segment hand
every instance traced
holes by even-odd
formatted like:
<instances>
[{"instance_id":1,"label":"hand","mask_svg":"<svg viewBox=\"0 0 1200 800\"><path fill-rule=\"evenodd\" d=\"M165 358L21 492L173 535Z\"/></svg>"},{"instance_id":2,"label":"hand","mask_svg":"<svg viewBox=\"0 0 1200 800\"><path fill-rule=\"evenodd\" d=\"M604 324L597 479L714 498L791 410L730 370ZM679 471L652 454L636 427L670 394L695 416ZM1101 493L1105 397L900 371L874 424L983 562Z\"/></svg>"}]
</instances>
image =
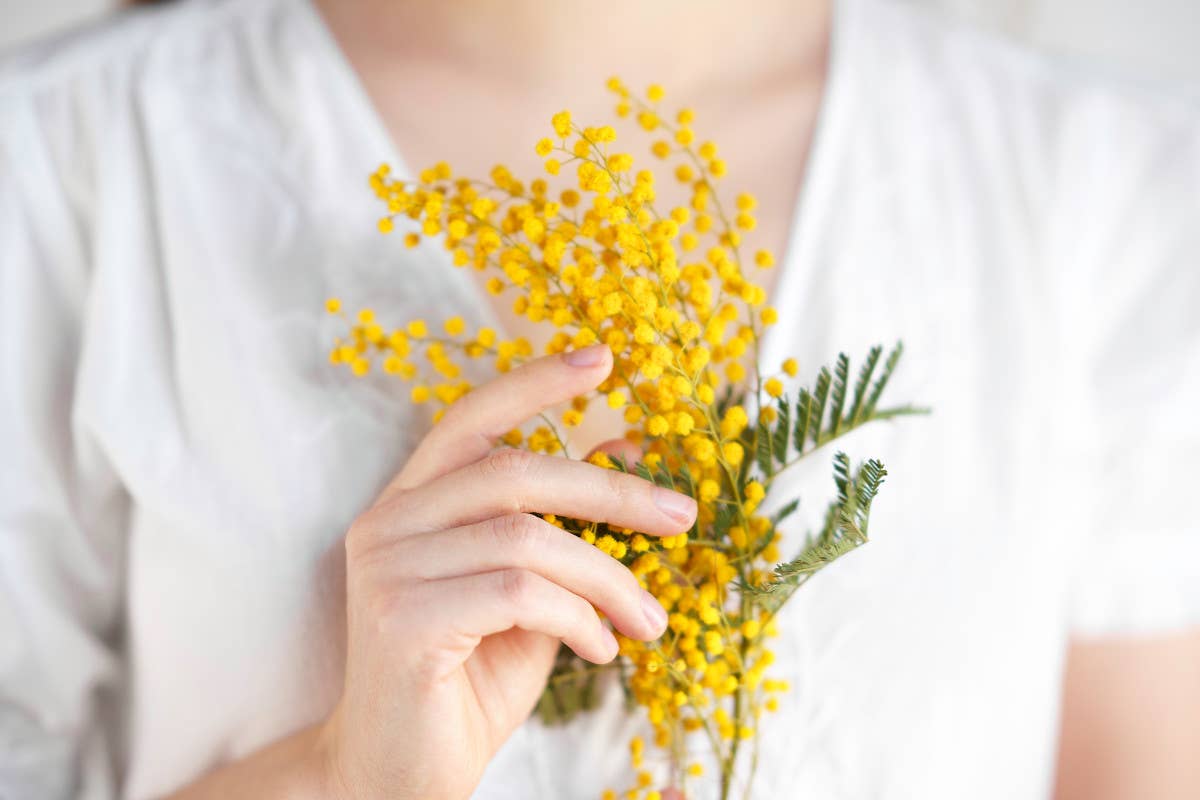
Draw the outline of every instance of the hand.
<instances>
[{"instance_id":1,"label":"hand","mask_svg":"<svg viewBox=\"0 0 1200 800\"><path fill-rule=\"evenodd\" d=\"M530 513L539 512L630 527L651 535L670 535L689 529L697 513L694 500L633 476L576 461L508 449L492 451L500 435L541 411L596 386L611 370L611 354L603 344L568 354L538 359L479 388L451 407L372 507L356 520L347 535L348 653L343 697L319 734L333 793L347 799L468 798L496 750L528 716L541 693L560 641L590 662L607 663L617 655L617 641L592 608L599 608L622 634L648 641L665 630L666 614L623 564Z\"/></svg>"}]
</instances>

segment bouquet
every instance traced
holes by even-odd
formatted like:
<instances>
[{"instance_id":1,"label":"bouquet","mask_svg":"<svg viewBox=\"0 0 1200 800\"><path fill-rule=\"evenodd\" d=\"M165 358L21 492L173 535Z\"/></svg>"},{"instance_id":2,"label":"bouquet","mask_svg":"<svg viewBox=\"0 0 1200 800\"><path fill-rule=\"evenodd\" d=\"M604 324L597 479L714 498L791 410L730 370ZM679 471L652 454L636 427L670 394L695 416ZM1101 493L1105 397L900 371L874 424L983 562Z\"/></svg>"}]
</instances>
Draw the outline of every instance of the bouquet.
<instances>
[{"instance_id":1,"label":"bouquet","mask_svg":"<svg viewBox=\"0 0 1200 800\"><path fill-rule=\"evenodd\" d=\"M749 790L757 757L759 719L778 708L777 695L790 687L770 674L776 614L793 593L826 565L867 542L871 505L887 473L881 463L870 459L855 467L843 452L832 456L836 494L820 527L799 543L792 558L781 561L782 527L800 499L772 497L772 514L761 510L782 471L865 423L922 411L911 407L882 408L881 399L903 348L872 348L853 374L847 356L820 370L812 387L785 392L799 365L789 357L771 375L759 372L758 350L763 331L779 318L750 272L772 268L775 259L767 249L749 253L745 242L755 227L755 198L742 192L730 209L715 188L727 170L713 142L697 142L691 109L664 114L662 88L652 85L642 98L612 78L617 117L631 118L653 138L649 153L691 192L688 205L669 209L655 206L657 174L618 150L613 126L581 127L566 110L552 116L552 135L535 143L548 176L525 182L500 165L485 179L457 177L444 162L423 171L412 181L392 178L386 164L371 175L369 184L386 210L377 224L384 235L405 224L405 246L438 241L456 267L488 272L487 291L511 295L514 313L554 329L547 354L604 342L614 354L613 372L595 391L575 398L559 417L507 433L503 444L544 453L566 453L560 426L577 426L594 403L622 410L627 438L645 451L641 460L631 464L597 451L589 460L601 467L629 472L696 498L700 511L691 531L660 538L585 520L544 517L625 564L669 612L667 632L649 644L618 635L620 657L610 665L590 665L563 647L538 708L549 724L595 705L594 683L600 671L614 670L632 708L645 713L669 774L654 776L646 768L646 743L638 736L629 743L634 776L622 795L633 800L657 800L662 780L682 790L705 774L695 748L708 748L722 800L730 798L737 777ZM486 328L469 331L462 317L447 318L436 328L419 318L386 330L370 309L361 309L334 345L329 360L362 376L377 368L410 383L412 403L434 403L440 413L472 389L461 368L466 360L486 359L500 373L534 356L531 342ZM340 300L330 298L327 311L343 315Z\"/></svg>"}]
</instances>

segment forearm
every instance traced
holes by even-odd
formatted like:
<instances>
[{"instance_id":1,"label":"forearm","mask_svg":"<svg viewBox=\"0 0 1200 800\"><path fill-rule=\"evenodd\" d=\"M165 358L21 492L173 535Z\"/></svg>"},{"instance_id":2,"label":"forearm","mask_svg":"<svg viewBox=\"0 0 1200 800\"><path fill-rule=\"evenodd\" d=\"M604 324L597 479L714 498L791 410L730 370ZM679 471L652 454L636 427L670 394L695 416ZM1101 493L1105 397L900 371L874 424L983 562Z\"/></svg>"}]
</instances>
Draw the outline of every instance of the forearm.
<instances>
[{"instance_id":1,"label":"forearm","mask_svg":"<svg viewBox=\"0 0 1200 800\"><path fill-rule=\"evenodd\" d=\"M1200 796L1200 707L1200 630L1187 633L1139 639L1077 641L1071 645L1064 680L1062 729L1055 800L1191 800Z\"/></svg>"},{"instance_id":2,"label":"forearm","mask_svg":"<svg viewBox=\"0 0 1200 800\"><path fill-rule=\"evenodd\" d=\"M332 800L340 795L333 790L324 755L325 749L319 726L312 726L278 741L246 757L223 766L169 796L167 800L302 800Z\"/></svg>"}]
</instances>

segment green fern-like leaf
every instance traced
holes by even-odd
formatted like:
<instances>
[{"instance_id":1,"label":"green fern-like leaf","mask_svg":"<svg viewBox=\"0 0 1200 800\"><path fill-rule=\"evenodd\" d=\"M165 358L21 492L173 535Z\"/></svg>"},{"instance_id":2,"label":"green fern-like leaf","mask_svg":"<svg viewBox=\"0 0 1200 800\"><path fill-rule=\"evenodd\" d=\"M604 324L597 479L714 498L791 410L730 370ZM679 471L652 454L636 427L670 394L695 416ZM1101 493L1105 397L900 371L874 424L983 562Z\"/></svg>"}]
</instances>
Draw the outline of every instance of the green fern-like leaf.
<instances>
[{"instance_id":1,"label":"green fern-like leaf","mask_svg":"<svg viewBox=\"0 0 1200 800\"><path fill-rule=\"evenodd\" d=\"M817 378L813 399L814 406L812 416L812 423L810 433L814 446L820 446L821 432L831 388L832 377L828 368L822 367Z\"/></svg>"},{"instance_id":2,"label":"green fern-like leaf","mask_svg":"<svg viewBox=\"0 0 1200 800\"><path fill-rule=\"evenodd\" d=\"M877 366L883 349L877 345L870 349L862 366L855 384L853 401L847 417L850 427L858 424L860 419L859 415L864 409L864 403L873 373Z\"/></svg>"},{"instance_id":3,"label":"green fern-like leaf","mask_svg":"<svg viewBox=\"0 0 1200 800\"><path fill-rule=\"evenodd\" d=\"M811 393L806 389L802 389L796 406L797 416L794 429L793 443L797 453L802 453L814 428L819 428L819 420L814 422L814 416L816 412L815 401Z\"/></svg>"},{"instance_id":4,"label":"green fern-like leaf","mask_svg":"<svg viewBox=\"0 0 1200 800\"><path fill-rule=\"evenodd\" d=\"M796 589L824 567L867 542L870 508L887 473L880 461L871 459L852 472L848 455L838 452L833 459L833 475L838 494L828 507L822 528L815 536L810 534L801 551L794 559L777 565L770 580L763 585L742 587L749 596L759 598L768 605L778 606Z\"/></svg>"},{"instance_id":5,"label":"green fern-like leaf","mask_svg":"<svg viewBox=\"0 0 1200 800\"><path fill-rule=\"evenodd\" d=\"M898 364L903 352L903 343L898 341L887 357L884 368L875 384L867 401L865 409L866 415L870 416L874 413L882 394Z\"/></svg>"},{"instance_id":6,"label":"green fern-like leaf","mask_svg":"<svg viewBox=\"0 0 1200 800\"><path fill-rule=\"evenodd\" d=\"M842 416L844 412L849 376L849 359L844 353L840 353L837 358L834 373L831 393L832 405L830 416L831 436L837 437L844 422Z\"/></svg>"},{"instance_id":7,"label":"green fern-like leaf","mask_svg":"<svg viewBox=\"0 0 1200 800\"><path fill-rule=\"evenodd\" d=\"M762 476L769 476L773 474L772 451L772 434L766 420L760 417L755 428L755 439L754 443L755 459Z\"/></svg>"},{"instance_id":8,"label":"green fern-like leaf","mask_svg":"<svg viewBox=\"0 0 1200 800\"><path fill-rule=\"evenodd\" d=\"M781 464L787 461L789 438L791 434L791 405L785 397L780 397L777 402L777 418L772 437L772 449L775 460Z\"/></svg>"}]
</instances>

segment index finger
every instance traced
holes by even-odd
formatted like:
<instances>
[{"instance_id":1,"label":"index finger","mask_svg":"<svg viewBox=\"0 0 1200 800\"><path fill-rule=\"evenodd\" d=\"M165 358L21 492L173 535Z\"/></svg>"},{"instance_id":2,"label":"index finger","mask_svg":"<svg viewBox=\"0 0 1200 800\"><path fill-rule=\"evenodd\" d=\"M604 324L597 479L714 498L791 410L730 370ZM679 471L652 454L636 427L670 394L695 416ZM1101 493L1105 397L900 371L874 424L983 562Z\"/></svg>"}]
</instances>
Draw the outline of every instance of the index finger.
<instances>
[{"instance_id":1,"label":"index finger","mask_svg":"<svg viewBox=\"0 0 1200 800\"><path fill-rule=\"evenodd\" d=\"M540 358L506 373L470 392L448 408L445 414L418 446L402 470L383 492L383 499L398 490L412 488L483 458L494 448L501 436L542 411L594 388L608 375L612 367L612 355L607 345L601 343L567 353Z\"/></svg>"}]
</instances>

